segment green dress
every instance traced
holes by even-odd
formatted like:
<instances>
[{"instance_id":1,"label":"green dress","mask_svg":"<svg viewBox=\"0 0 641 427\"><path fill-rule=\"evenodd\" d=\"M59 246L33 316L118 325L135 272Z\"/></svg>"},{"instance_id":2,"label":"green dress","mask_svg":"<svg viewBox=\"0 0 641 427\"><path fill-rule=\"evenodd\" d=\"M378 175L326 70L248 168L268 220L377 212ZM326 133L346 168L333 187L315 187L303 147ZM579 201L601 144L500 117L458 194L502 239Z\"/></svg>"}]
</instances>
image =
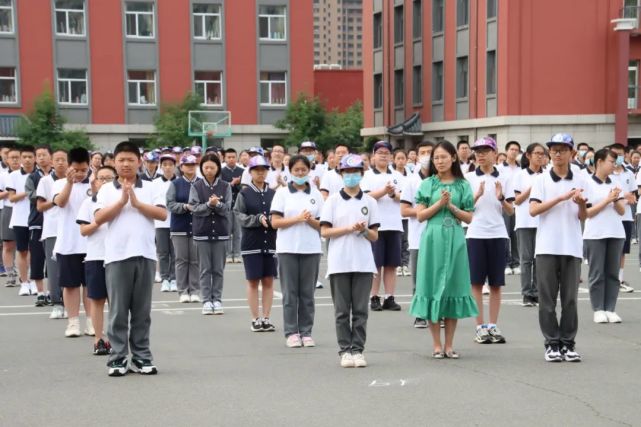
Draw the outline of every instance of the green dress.
<instances>
[{"instance_id":1,"label":"green dress","mask_svg":"<svg viewBox=\"0 0 641 427\"><path fill-rule=\"evenodd\" d=\"M435 322L442 318L466 318L478 315L478 309L474 299L471 295L471 285L466 241L462 226L447 207L443 207L438 213L428 220L428 224L421 237L417 263L416 289L410 309L411 316ZM431 176L422 182L417 192L416 199L417 204L430 206L440 201L442 189L450 191L452 203L461 210L474 211L473 193L469 184L465 179L456 179L453 183L443 184L437 176Z\"/></svg>"}]
</instances>

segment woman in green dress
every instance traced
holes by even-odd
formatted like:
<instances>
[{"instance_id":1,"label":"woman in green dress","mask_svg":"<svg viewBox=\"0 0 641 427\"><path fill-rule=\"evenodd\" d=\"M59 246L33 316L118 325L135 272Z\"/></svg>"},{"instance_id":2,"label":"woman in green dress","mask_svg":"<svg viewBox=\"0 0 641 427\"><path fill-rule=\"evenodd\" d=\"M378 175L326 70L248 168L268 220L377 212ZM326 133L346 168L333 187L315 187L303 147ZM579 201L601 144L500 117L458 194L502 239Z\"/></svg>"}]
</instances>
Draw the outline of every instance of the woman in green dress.
<instances>
[{"instance_id":1,"label":"woman in green dress","mask_svg":"<svg viewBox=\"0 0 641 427\"><path fill-rule=\"evenodd\" d=\"M428 177L421 184L416 195L417 209L417 219L422 222L428 220L427 226L421 237L417 266L416 291L409 311L413 317L428 319L433 340L433 357L438 359L460 357L452 348L457 319L477 316L478 309L474 299L471 295L471 287L467 249L461 221L468 223L473 219L474 202L471 187L462 174L455 147L449 141L442 141L434 148L429 168ZM443 317L445 325L445 347L441 343L441 335L439 321Z\"/></svg>"}]
</instances>

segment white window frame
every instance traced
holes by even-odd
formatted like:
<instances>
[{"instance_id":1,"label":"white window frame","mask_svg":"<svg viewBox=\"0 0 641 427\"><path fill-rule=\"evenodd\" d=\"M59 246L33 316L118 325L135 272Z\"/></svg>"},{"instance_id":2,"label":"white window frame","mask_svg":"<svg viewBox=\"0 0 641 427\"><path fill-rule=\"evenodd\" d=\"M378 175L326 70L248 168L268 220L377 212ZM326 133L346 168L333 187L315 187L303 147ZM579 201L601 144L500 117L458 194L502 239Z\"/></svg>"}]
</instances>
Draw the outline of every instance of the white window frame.
<instances>
[{"instance_id":1,"label":"white window frame","mask_svg":"<svg viewBox=\"0 0 641 427\"><path fill-rule=\"evenodd\" d=\"M639 68L637 64L633 65L629 65L628 70L628 78L629 80L630 73L634 73L634 79L635 85L631 87L628 85L628 99L627 103L628 109L635 110L639 108L639 87L638 83L639 79ZM629 94L629 90L634 86L635 93L635 97L630 99Z\"/></svg>"},{"instance_id":2,"label":"white window frame","mask_svg":"<svg viewBox=\"0 0 641 427\"><path fill-rule=\"evenodd\" d=\"M18 104L19 100L18 81L18 73L16 68L14 67L0 67L2 68L6 68L13 69L14 71L14 76L12 77L8 77L0 76L0 80L12 80L14 83L14 100L12 101L3 101L1 97L0 100L0 105L14 105Z\"/></svg>"},{"instance_id":3,"label":"white window frame","mask_svg":"<svg viewBox=\"0 0 641 427\"><path fill-rule=\"evenodd\" d=\"M136 2L127 2L125 5L125 32L126 38L135 39L155 39L155 4L152 2L137 2L151 5L151 11L131 11L127 10L128 5L136 4ZM151 36L143 36L139 35L139 17L142 15L150 15L152 20L151 31ZM135 34L131 35L127 33L127 19L128 15L135 15Z\"/></svg>"},{"instance_id":4,"label":"white window frame","mask_svg":"<svg viewBox=\"0 0 641 427\"><path fill-rule=\"evenodd\" d=\"M199 36L195 34L195 25L194 28L194 39L201 40L222 40L222 5L218 4L212 4L218 7L218 13L200 12L195 12L192 8L192 13L194 18L200 18L202 24L203 34ZM206 34L206 22L208 17L218 17L218 37L213 37L209 38ZM194 7L198 5L210 5L208 4L194 3L193 6Z\"/></svg>"},{"instance_id":5,"label":"white window frame","mask_svg":"<svg viewBox=\"0 0 641 427\"><path fill-rule=\"evenodd\" d=\"M86 11L85 13L86 1L84 0L82 2L82 9L57 8L57 0L54 4L54 13L55 27L56 35L60 36L77 37L86 37ZM82 13L83 25L83 34L74 34L69 32L70 28L69 21L69 12L76 13ZM66 28L67 32L58 32L58 23L57 16L59 12L65 13L65 20Z\"/></svg>"},{"instance_id":6,"label":"white window frame","mask_svg":"<svg viewBox=\"0 0 641 427\"><path fill-rule=\"evenodd\" d=\"M87 70L81 70L85 72L85 79L75 78L60 78L60 71L65 69L58 69L57 73L58 87L57 85L58 93L58 104L66 106L87 106L89 102ZM71 98L72 93L71 86L74 82L78 82L85 83L85 101L74 102ZM62 83L67 85L67 93L69 94L70 100L68 101L63 101L59 98L61 97L60 85Z\"/></svg>"},{"instance_id":7,"label":"white window frame","mask_svg":"<svg viewBox=\"0 0 641 427\"><path fill-rule=\"evenodd\" d=\"M268 5L275 7L282 7L284 10L284 14L274 14L276 15L269 14L265 14L259 13L259 27L258 29L259 33L259 37L261 41L287 41L287 6L283 5ZM272 25L272 20L277 18L282 18L284 22L283 26L284 32L282 38L272 37L272 33L271 29ZM260 20L265 17L267 19L268 37L260 37Z\"/></svg>"},{"instance_id":8,"label":"white window frame","mask_svg":"<svg viewBox=\"0 0 641 427\"><path fill-rule=\"evenodd\" d=\"M203 101L200 106L209 107L221 107L223 104L224 89L223 86L223 76L222 72L214 71L219 73L220 76L219 80L196 80L195 77L196 71L194 74L194 88L197 94L196 86L200 84L204 85L203 92L205 96L203 97ZM206 98L207 92L207 87L211 84L218 84L220 87L220 103L208 103Z\"/></svg>"},{"instance_id":9,"label":"white window frame","mask_svg":"<svg viewBox=\"0 0 641 427\"><path fill-rule=\"evenodd\" d=\"M286 106L288 102L288 91L287 76L287 72L281 72L278 71L274 72L265 72L268 73L284 73L284 80L260 80L259 94L262 95L262 87L264 84L268 85L269 103L263 103L261 98L260 101L260 105L267 107L279 107ZM284 92L285 98L283 103L272 103L272 86L275 84L284 84L285 88Z\"/></svg>"},{"instance_id":10,"label":"white window frame","mask_svg":"<svg viewBox=\"0 0 641 427\"><path fill-rule=\"evenodd\" d=\"M10 27L11 27L10 31L4 31L0 29L0 34L14 34L15 32L15 26L14 9L14 5L13 0L11 0L9 6L0 6L0 10L9 10L10 12L9 17L10 15Z\"/></svg>"},{"instance_id":11,"label":"white window frame","mask_svg":"<svg viewBox=\"0 0 641 427\"><path fill-rule=\"evenodd\" d=\"M129 106L142 106L146 107L151 106L156 106L158 97L156 80L157 78L156 71L152 70L127 70L127 89L129 92L131 83L136 83L136 96L137 102L135 103L130 102L130 92L127 93L127 102ZM153 85L154 98L154 102L140 103L141 96L141 84L146 84L151 82ZM129 79L129 72L140 72L140 71L144 72L149 71L153 72L154 80L134 79Z\"/></svg>"}]
</instances>

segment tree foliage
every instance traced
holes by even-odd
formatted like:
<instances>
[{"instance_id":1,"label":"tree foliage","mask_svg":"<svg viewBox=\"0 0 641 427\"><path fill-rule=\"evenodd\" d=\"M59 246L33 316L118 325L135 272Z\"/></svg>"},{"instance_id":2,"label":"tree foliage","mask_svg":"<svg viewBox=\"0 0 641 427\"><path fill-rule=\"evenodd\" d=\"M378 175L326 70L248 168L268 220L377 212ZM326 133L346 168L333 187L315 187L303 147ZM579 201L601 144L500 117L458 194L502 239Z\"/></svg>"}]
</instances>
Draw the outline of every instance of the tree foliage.
<instances>
[{"instance_id":1,"label":"tree foliage","mask_svg":"<svg viewBox=\"0 0 641 427\"><path fill-rule=\"evenodd\" d=\"M22 144L34 145L47 144L54 150L60 149L67 150L77 147L83 147L89 150L94 148L87 135L83 130L65 130L63 125L67 122L57 109L55 100L51 92L47 90L37 97L34 103L33 109L24 117L19 122L17 126L17 136Z\"/></svg>"},{"instance_id":2,"label":"tree foliage","mask_svg":"<svg viewBox=\"0 0 641 427\"><path fill-rule=\"evenodd\" d=\"M201 98L196 94L189 92L180 103L166 103L161 106L160 112L156 117L154 121L156 132L149 140L148 144L150 147L173 146L188 146L192 145L193 137L188 137L188 130L189 126L188 117L189 110L199 110L202 102Z\"/></svg>"}]
</instances>

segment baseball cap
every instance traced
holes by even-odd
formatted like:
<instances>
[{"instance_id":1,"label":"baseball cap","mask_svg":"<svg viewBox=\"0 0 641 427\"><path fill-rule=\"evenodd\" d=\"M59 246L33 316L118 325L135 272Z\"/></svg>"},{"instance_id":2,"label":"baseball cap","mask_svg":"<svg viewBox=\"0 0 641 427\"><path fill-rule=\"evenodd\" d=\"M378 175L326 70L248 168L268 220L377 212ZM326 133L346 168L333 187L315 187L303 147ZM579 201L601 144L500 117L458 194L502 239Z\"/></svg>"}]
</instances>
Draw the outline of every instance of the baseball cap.
<instances>
[{"instance_id":1,"label":"baseball cap","mask_svg":"<svg viewBox=\"0 0 641 427\"><path fill-rule=\"evenodd\" d=\"M158 162L159 158L156 152L150 151L152 152L148 152L143 156L143 160L151 162Z\"/></svg>"},{"instance_id":2,"label":"baseball cap","mask_svg":"<svg viewBox=\"0 0 641 427\"><path fill-rule=\"evenodd\" d=\"M569 146L570 148L574 148L574 142L572 136L566 133L556 133L558 134L554 134L551 138L546 144L549 148L552 145L559 145L557 144Z\"/></svg>"},{"instance_id":3,"label":"baseball cap","mask_svg":"<svg viewBox=\"0 0 641 427\"><path fill-rule=\"evenodd\" d=\"M196 157L190 154L188 154L181 157L180 164L183 165L194 165L198 163Z\"/></svg>"},{"instance_id":4,"label":"baseball cap","mask_svg":"<svg viewBox=\"0 0 641 427\"><path fill-rule=\"evenodd\" d=\"M180 147L177 146L172 148L172 152L175 154L182 154L183 150L183 149L184 148Z\"/></svg>"},{"instance_id":5,"label":"baseball cap","mask_svg":"<svg viewBox=\"0 0 641 427\"><path fill-rule=\"evenodd\" d=\"M192 146L190 150L191 154L196 155L200 155L202 152L202 147L198 146Z\"/></svg>"},{"instance_id":6,"label":"baseball cap","mask_svg":"<svg viewBox=\"0 0 641 427\"><path fill-rule=\"evenodd\" d=\"M472 145L472 150L483 148L490 148L494 151L497 151L497 145L496 141L492 138L488 136L484 136L476 140Z\"/></svg>"},{"instance_id":7,"label":"baseball cap","mask_svg":"<svg viewBox=\"0 0 641 427\"><path fill-rule=\"evenodd\" d=\"M270 165L265 158L261 155L253 157L249 160L248 167L250 171L254 168L259 167L264 167L269 169Z\"/></svg>"},{"instance_id":8,"label":"baseball cap","mask_svg":"<svg viewBox=\"0 0 641 427\"><path fill-rule=\"evenodd\" d=\"M174 155L170 154L164 154L160 156L160 160L161 164L164 160L170 160L176 163L176 159Z\"/></svg>"},{"instance_id":9,"label":"baseball cap","mask_svg":"<svg viewBox=\"0 0 641 427\"><path fill-rule=\"evenodd\" d=\"M312 149L316 150L317 148L316 144L314 142L310 141L306 141L302 142L299 148L299 151L303 149L309 148Z\"/></svg>"},{"instance_id":10,"label":"baseball cap","mask_svg":"<svg viewBox=\"0 0 641 427\"><path fill-rule=\"evenodd\" d=\"M219 151L218 147L212 146L205 148L205 153L210 153L217 154Z\"/></svg>"},{"instance_id":11,"label":"baseball cap","mask_svg":"<svg viewBox=\"0 0 641 427\"><path fill-rule=\"evenodd\" d=\"M354 168L359 169L364 169L363 161L360 155L352 154L348 154L341 159L338 169L341 170Z\"/></svg>"},{"instance_id":12,"label":"baseball cap","mask_svg":"<svg viewBox=\"0 0 641 427\"><path fill-rule=\"evenodd\" d=\"M387 149L391 153L393 149L392 146L389 142L381 140L381 141L376 142L373 147L373 153L375 153L380 149Z\"/></svg>"},{"instance_id":13,"label":"baseball cap","mask_svg":"<svg viewBox=\"0 0 641 427\"><path fill-rule=\"evenodd\" d=\"M264 156L264 152L263 148L254 146L255 147L250 147L247 151L248 154L259 154L260 156Z\"/></svg>"}]
</instances>

